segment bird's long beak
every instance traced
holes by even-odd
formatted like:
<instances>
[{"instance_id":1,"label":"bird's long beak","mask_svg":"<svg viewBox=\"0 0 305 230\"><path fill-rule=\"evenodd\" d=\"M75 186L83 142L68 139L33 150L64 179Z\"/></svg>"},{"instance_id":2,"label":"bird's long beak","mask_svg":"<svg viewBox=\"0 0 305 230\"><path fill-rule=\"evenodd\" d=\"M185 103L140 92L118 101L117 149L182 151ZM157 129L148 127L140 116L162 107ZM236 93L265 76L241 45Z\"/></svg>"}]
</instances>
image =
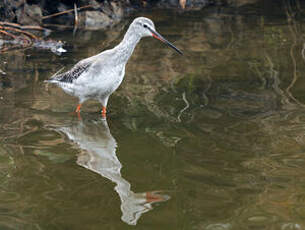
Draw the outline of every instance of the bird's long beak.
<instances>
[{"instance_id":1,"label":"bird's long beak","mask_svg":"<svg viewBox=\"0 0 305 230\"><path fill-rule=\"evenodd\" d=\"M161 41L166 44L170 47L177 51L179 54L183 55L183 52L181 51L171 43L167 40L161 35L159 33L148 27L148 28L151 32L153 37Z\"/></svg>"}]
</instances>

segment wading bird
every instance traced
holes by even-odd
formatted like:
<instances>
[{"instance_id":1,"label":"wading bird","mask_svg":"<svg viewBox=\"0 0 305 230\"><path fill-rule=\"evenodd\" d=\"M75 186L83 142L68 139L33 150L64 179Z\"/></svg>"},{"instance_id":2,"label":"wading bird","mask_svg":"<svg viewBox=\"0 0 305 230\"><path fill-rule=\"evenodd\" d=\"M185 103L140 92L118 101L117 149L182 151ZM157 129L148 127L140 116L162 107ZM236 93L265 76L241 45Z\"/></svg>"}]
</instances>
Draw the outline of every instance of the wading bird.
<instances>
[{"instance_id":1,"label":"wading bird","mask_svg":"<svg viewBox=\"0 0 305 230\"><path fill-rule=\"evenodd\" d=\"M89 99L97 99L102 105L102 116L106 118L106 109L109 97L120 85L125 75L125 65L132 54L135 47L142 37L153 37L165 43L182 55L182 52L157 32L156 32L154 24L150 19L143 17L137 17L130 25L122 41L117 46L112 49L104 51L94 56L81 60L67 72L56 74L50 78L47 82L56 84L63 89L66 93L79 98L79 103L75 112L80 113L82 103Z\"/></svg>"}]
</instances>

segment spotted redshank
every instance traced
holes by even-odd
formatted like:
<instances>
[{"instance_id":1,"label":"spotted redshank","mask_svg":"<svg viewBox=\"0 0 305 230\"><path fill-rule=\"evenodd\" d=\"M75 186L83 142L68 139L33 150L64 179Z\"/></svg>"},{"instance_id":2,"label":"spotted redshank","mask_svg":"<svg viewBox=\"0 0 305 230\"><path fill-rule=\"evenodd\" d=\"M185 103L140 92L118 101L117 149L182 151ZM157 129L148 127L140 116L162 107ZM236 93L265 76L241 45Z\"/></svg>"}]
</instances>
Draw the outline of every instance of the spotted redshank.
<instances>
[{"instance_id":1,"label":"spotted redshank","mask_svg":"<svg viewBox=\"0 0 305 230\"><path fill-rule=\"evenodd\" d=\"M80 113L82 103L89 99L97 99L102 105L102 116L106 118L106 109L109 97L120 85L125 75L125 65L132 54L135 47L142 37L153 37L161 41L181 54L182 52L157 32L156 32L154 24L150 19L143 17L137 17L130 25L122 41L117 46L112 49L104 51L94 56L82 60L72 67L69 71L52 76L47 82L56 84L63 89L66 93L79 98L79 103L75 112Z\"/></svg>"}]
</instances>

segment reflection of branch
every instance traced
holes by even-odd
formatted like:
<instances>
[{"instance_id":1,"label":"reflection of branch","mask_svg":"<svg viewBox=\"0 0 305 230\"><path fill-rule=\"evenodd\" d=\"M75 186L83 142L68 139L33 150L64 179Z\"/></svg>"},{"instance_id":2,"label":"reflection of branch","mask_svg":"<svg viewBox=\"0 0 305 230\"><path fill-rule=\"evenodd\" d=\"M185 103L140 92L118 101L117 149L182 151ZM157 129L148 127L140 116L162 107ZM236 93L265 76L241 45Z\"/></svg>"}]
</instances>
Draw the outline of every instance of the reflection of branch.
<instances>
[{"instance_id":1,"label":"reflection of branch","mask_svg":"<svg viewBox=\"0 0 305 230\"><path fill-rule=\"evenodd\" d=\"M203 98L204 102L204 106L207 106L209 102L209 98L207 97L206 92L210 89L212 84L212 79L211 81L210 75L207 75L208 81L209 79L207 87L205 89L202 93L202 95L204 99Z\"/></svg>"},{"instance_id":2,"label":"reflection of branch","mask_svg":"<svg viewBox=\"0 0 305 230\"><path fill-rule=\"evenodd\" d=\"M75 19L74 23L73 36L74 36L77 30L78 26L79 19L78 18L78 11L77 6L78 5L74 4L74 13Z\"/></svg>"},{"instance_id":3,"label":"reflection of branch","mask_svg":"<svg viewBox=\"0 0 305 230\"><path fill-rule=\"evenodd\" d=\"M38 26L32 25L27 25L23 26L19 24L15 23L8 22L4 22L0 21L0 25L5 26L7 26L17 28L23 30L35 30L48 31L48 29Z\"/></svg>"},{"instance_id":4,"label":"reflection of branch","mask_svg":"<svg viewBox=\"0 0 305 230\"><path fill-rule=\"evenodd\" d=\"M0 21L0 37L2 41L0 48L0 54L14 49L27 49L33 45L39 48L44 48L51 49L53 45L51 40L44 41L39 35L32 33L32 31L39 31L41 35L42 31L44 35L48 35L50 32L50 30L39 26L33 25L22 26L22 25L16 23L6 22ZM58 41L53 43L59 43Z\"/></svg>"},{"instance_id":5,"label":"reflection of branch","mask_svg":"<svg viewBox=\"0 0 305 230\"><path fill-rule=\"evenodd\" d=\"M286 90L287 97L284 92L285 91L282 91L278 85L279 85L278 71L274 70L274 65L270 57L266 54L265 57L269 63L270 67L270 78L274 80L274 81L273 85L272 85L275 90L275 92L282 96L283 100L284 100L284 104L288 105L292 105L292 103L288 101L290 100L288 99L292 99L296 104L300 106L305 107L305 105L304 105L297 100L290 92L290 91L286 89L285 92Z\"/></svg>"},{"instance_id":6,"label":"reflection of branch","mask_svg":"<svg viewBox=\"0 0 305 230\"><path fill-rule=\"evenodd\" d=\"M301 53L303 59L305 62L305 43L303 43L303 47Z\"/></svg>"},{"instance_id":7,"label":"reflection of branch","mask_svg":"<svg viewBox=\"0 0 305 230\"><path fill-rule=\"evenodd\" d=\"M297 78L296 69L297 67L295 58L293 52L296 45L296 34L292 27L291 23L288 23L292 21L291 17L292 19L291 13L288 12L290 11L286 8L287 19L290 19L287 24L293 38L293 44L291 46L290 51L290 55L292 60L293 66L293 77L292 81L288 87L287 86L286 92L291 95L290 90L294 85L298 77ZM288 4L290 10L291 12L291 6Z\"/></svg>"},{"instance_id":8,"label":"reflection of branch","mask_svg":"<svg viewBox=\"0 0 305 230\"><path fill-rule=\"evenodd\" d=\"M3 26L0 25L0 29L2 29L6 31L6 30L13 31L18 33L23 34L32 39L37 40L38 38L33 34L29 32L24 31L20 29L11 27Z\"/></svg>"},{"instance_id":9,"label":"reflection of branch","mask_svg":"<svg viewBox=\"0 0 305 230\"><path fill-rule=\"evenodd\" d=\"M1 33L14 39L16 39L16 36L6 31L2 30L0 30L0 34Z\"/></svg>"},{"instance_id":10,"label":"reflection of branch","mask_svg":"<svg viewBox=\"0 0 305 230\"><path fill-rule=\"evenodd\" d=\"M292 10L290 5L289 2L286 6L286 13L288 22L287 24L293 38L293 42L290 48L290 55L292 60L293 68L293 74L291 83L289 85L285 90L288 96L299 105L303 107L305 107L305 105L300 102L294 97L290 91L294 86L297 81L298 77L297 72L297 66L296 59L294 55L294 50L297 44L297 36L296 38L297 29L295 24L295 20L293 19ZM303 51L302 54L303 56Z\"/></svg>"},{"instance_id":11,"label":"reflection of branch","mask_svg":"<svg viewBox=\"0 0 305 230\"><path fill-rule=\"evenodd\" d=\"M255 73L253 74L257 74L258 78L262 81L262 84L260 88L263 89L265 89L267 84L267 82L265 78L263 77L263 73L259 70L258 65L258 63L254 62L249 62L250 70L251 70Z\"/></svg>"},{"instance_id":12,"label":"reflection of branch","mask_svg":"<svg viewBox=\"0 0 305 230\"><path fill-rule=\"evenodd\" d=\"M290 93L291 95L290 90L294 85L298 78L296 71L297 73L297 66L296 61L294 55L294 49L296 45L296 41L294 39L294 43L291 46L290 51L290 55L292 60L293 68L293 77L291 82L287 88L286 91L289 95Z\"/></svg>"},{"instance_id":13,"label":"reflection of branch","mask_svg":"<svg viewBox=\"0 0 305 230\"><path fill-rule=\"evenodd\" d=\"M4 35L9 37L16 41L17 43L19 42L17 45L9 47L1 47L0 52L1 53L5 52L11 49L18 48L16 47L21 47L23 48L28 47L34 43L32 42L38 40L38 37L31 33L27 31L24 31L22 26L18 25L20 24L10 23L0 22L0 34L4 34ZM21 40L22 41L24 42L21 43Z\"/></svg>"},{"instance_id":14,"label":"reflection of branch","mask_svg":"<svg viewBox=\"0 0 305 230\"><path fill-rule=\"evenodd\" d=\"M12 50L20 48L20 46L18 45L13 45L15 46L5 47L0 49L0 53L2 53Z\"/></svg>"},{"instance_id":15,"label":"reflection of branch","mask_svg":"<svg viewBox=\"0 0 305 230\"><path fill-rule=\"evenodd\" d=\"M178 117L177 118L178 121L181 122L181 118L180 118L182 114L185 110L189 108L189 103L186 98L185 92L183 92L182 97L182 98L186 105L179 113Z\"/></svg>"},{"instance_id":16,"label":"reflection of branch","mask_svg":"<svg viewBox=\"0 0 305 230\"><path fill-rule=\"evenodd\" d=\"M230 35L230 39L231 38L229 43L228 44L226 48L227 49L231 48L234 42L234 34L232 30L232 26L231 25L233 24L230 23L228 27Z\"/></svg>"},{"instance_id":17,"label":"reflection of branch","mask_svg":"<svg viewBox=\"0 0 305 230\"><path fill-rule=\"evenodd\" d=\"M270 68L270 79L272 79L273 80L272 87L275 91L277 94L282 96L282 100L284 100L284 104L290 104L290 103L287 97L281 89L280 90L279 84L278 71L274 70L274 65L270 57L266 54L265 53L265 57L269 64Z\"/></svg>"}]
</instances>

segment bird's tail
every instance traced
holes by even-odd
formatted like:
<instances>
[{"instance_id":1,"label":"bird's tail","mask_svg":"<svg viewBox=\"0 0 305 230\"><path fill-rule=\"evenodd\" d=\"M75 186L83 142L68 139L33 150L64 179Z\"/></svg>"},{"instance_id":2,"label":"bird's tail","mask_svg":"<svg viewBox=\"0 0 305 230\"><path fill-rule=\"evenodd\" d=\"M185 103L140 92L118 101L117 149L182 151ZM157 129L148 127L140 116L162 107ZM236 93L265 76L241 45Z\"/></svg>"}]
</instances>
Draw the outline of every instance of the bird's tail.
<instances>
[{"instance_id":1,"label":"bird's tail","mask_svg":"<svg viewBox=\"0 0 305 230\"><path fill-rule=\"evenodd\" d=\"M44 83L57 83L57 81L53 79L48 79L50 80L44 80Z\"/></svg>"},{"instance_id":2,"label":"bird's tail","mask_svg":"<svg viewBox=\"0 0 305 230\"><path fill-rule=\"evenodd\" d=\"M63 66L61 69L60 69L54 74L50 77L50 79L43 81L46 83L58 83L58 81L54 79L64 68Z\"/></svg>"}]
</instances>

